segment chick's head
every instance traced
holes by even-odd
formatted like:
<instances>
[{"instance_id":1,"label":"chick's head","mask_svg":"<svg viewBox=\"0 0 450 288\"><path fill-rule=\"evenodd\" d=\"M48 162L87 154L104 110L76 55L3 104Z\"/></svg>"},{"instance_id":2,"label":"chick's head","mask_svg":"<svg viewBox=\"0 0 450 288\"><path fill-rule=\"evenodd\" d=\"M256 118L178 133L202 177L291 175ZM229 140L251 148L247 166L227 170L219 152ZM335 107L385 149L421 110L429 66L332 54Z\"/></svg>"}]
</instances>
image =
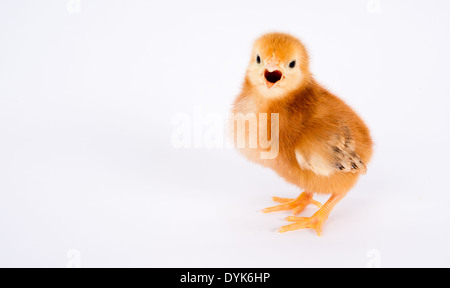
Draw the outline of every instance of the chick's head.
<instances>
[{"instance_id":1,"label":"chick's head","mask_svg":"<svg viewBox=\"0 0 450 288\"><path fill-rule=\"evenodd\" d=\"M304 46L298 39L288 34L282 33L270 33L264 35L257 39L253 47L252 55L250 63L248 67L246 77L251 86L257 90L262 97L275 98L280 98L298 89L307 82L310 76L308 55Z\"/></svg>"}]
</instances>

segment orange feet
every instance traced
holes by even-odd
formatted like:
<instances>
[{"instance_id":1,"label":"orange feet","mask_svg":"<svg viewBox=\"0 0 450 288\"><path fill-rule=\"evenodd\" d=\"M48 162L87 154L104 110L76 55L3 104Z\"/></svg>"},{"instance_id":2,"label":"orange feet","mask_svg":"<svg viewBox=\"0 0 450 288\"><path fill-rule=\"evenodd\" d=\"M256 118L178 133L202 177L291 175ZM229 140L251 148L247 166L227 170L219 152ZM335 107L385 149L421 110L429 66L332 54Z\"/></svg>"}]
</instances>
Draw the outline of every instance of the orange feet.
<instances>
[{"instance_id":1,"label":"orange feet","mask_svg":"<svg viewBox=\"0 0 450 288\"><path fill-rule=\"evenodd\" d=\"M278 211L292 210L294 215L296 215L304 210L309 204L313 204L320 208L322 205L321 203L313 199L313 194L311 193L303 192L299 197L295 199L286 198L272 197L275 202L283 203L283 204L263 209L262 212L266 213Z\"/></svg>"},{"instance_id":2,"label":"orange feet","mask_svg":"<svg viewBox=\"0 0 450 288\"><path fill-rule=\"evenodd\" d=\"M274 197L274 200L285 204L264 209L263 212L269 212L287 210L293 210L294 214L301 212L307 205L312 204L316 205L320 208L312 217L300 217L290 216L286 218L286 220L295 223L288 225L286 225L280 228L279 232L283 233L290 231L307 228L314 229L320 237L322 232L322 227L334 207L345 195L345 193L341 194L334 194L322 205L318 202L312 199L313 193L303 192L296 200Z\"/></svg>"},{"instance_id":3,"label":"orange feet","mask_svg":"<svg viewBox=\"0 0 450 288\"><path fill-rule=\"evenodd\" d=\"M281 233L302 229L308 228L316 230L317 235L321 237L323 223L327 220L327 215L319 214L321 213L317 213L310 217L300 217L290 216L285 219L290 222L295 222L295 223L288 225L282 226L279 231Z\"/></svg>"}]
</instances>

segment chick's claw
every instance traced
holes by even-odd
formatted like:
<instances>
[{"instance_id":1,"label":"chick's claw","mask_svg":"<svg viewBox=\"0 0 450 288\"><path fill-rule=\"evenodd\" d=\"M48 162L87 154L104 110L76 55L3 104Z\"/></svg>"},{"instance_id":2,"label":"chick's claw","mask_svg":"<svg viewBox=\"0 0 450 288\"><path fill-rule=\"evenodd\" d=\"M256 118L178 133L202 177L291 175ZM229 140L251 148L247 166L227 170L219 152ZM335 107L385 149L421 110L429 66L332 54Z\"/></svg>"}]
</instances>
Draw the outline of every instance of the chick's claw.
<instances>
[{"instance_id":1,"label":"chick's claw","mask_svg":"<svg viewBox=\"0 0 450 288\"><path fill-rule=\"evenodd\" d=\"M293 231L307 228L314 229L319 237L322 233L322 226L326 219L326 217L319 215L321 214L316 214L311 217L300 217L290 216L285 219L290 222L295 222L295 223L283 226L279 229L279 232L282 233L290 231Z\"/></svg>"},{"instance_id":2,"label":"chick's claw","mask_svg":"<svg viewBox=\"0 0 450 288\"><path fill-rule=\"evenodd\" d=\"M274 196L273 199L273 201L280 203L285 203L290 202L296 199L288 198L283 198Z\"/></svg>"},{"instance_id":3,"label":"chick's claw","mask_svg":"<svg viewBox=\"0 0 450 288\"><path fill-rule=\"evenodd\" d=\"M273 197L273 201L281 203L283 204L263 209L262 212L266 213L278 211L292 210L294 215L296 215L304 210L307 205L313 204L320 208L322 204L312 198L312 193L303 192L298 198L294 199L287 198Z\"/></svg>"}]
</instances>

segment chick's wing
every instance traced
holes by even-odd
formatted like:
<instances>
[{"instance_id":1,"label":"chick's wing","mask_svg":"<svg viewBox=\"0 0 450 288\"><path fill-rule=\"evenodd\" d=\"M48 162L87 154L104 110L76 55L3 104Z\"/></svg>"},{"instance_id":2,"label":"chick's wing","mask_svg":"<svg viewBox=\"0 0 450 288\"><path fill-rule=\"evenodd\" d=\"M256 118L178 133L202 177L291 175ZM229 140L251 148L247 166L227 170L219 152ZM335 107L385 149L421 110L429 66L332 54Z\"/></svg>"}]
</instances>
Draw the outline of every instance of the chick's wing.
<instances>
[{"instance_id":1,"label":"chick's wing","mask_svg":"<svg viewBox=\"0 0 450 288\"><path fill-rule=\"evenodd\" d=\"M341 128L338 132L331 133L328 137L328 141L322 141L308 145L304 145L295 150L295 156L301 168L310 170L319 175L328 176L336 172L356 173L365 174L367 170L365 165L358 154L356 152L355 148L356 142L352 136L349 128L343 124Z\"/></svg>"}]
</instances>

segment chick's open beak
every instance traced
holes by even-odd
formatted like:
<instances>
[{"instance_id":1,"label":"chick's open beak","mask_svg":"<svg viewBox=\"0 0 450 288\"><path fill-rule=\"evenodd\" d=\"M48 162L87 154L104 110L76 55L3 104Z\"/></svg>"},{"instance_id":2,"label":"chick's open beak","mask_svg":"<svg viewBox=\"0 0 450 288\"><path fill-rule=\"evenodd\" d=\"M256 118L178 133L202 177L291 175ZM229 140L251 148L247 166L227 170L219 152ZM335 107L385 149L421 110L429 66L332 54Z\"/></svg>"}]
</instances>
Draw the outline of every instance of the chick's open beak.
<instances>
[{"instance_id":1,"label":"chick's open beak","mask_svg":"<svg viewBox=\"0 0 450 288\"><path fill-rule=\"evenodd\" d=\"M266 67L264 72L264 76L266 84L267 87L270 88L276 84L276 83L282 79L283 75L283 74L280 68L277 64L271 63L269 63Z\"/></svg>"}]
</instances>

